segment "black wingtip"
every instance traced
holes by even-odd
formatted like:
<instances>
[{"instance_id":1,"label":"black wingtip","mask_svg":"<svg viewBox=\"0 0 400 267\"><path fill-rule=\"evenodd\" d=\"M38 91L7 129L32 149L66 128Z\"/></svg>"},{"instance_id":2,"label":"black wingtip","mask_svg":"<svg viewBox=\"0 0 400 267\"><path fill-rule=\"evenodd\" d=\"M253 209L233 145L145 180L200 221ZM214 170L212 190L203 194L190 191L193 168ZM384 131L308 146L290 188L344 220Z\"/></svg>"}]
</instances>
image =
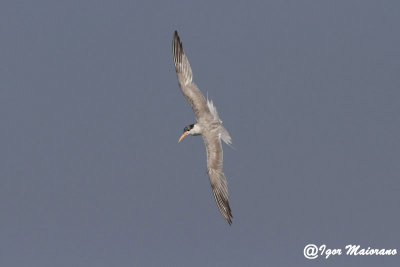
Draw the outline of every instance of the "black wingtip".
<instances>
[{"instance_id":1,"label":"black wingtip","mask_svg":"<svg viewBox=\"0 0 400 267\"><path fill-rule=\"evenodd\" d=\"M175 67L177 72L178 72L182 71L180 70L178 65L182 62L182 58L183 50L182 44L180 40L180 38L176 30L175 29L174 34L172 47L174 58Z\"/></svg>"},{"instance_id":2,"label":"black wingtip","mask_svg":"<svg viewBox=\"0 0 400 267\"><path fill-rule=\"evenodd\" d=\"M175 29L174 34L174 39L178 39L179 40L180 39L177 31Z\"/></svg>"},{"instance_id":3,"label":"black wingtip","mask_svg":"<svg viewBox=\"0 0 400 267\"><path fill-rule=\"evenodd\" d=\"M182 45L180 39L180 38L177 31L175 29L174 34L174 39L173 37L174 41L178 41L177 42L181 48Z\"/></svg>"},{"instance_id":4,"label":"black wingtip","mask_svg":"<svg viewBox=\"0 0 400 267\"><path fill-rule=\"evenodd\" d=\"M230 209L229 204L228 205L229 211L227 221L230 227L232 225L232 221L233 217Z\"/></svg>"}]
</instances>

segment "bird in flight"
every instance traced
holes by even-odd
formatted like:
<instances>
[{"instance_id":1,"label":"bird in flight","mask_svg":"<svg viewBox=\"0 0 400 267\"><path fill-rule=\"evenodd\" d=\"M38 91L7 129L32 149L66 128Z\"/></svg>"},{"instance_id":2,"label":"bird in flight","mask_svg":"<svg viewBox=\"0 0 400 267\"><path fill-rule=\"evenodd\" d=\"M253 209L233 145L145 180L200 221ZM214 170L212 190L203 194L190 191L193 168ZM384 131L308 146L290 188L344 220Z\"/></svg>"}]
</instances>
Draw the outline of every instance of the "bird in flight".
<instances>
[{"instance_id":1,"label":"bird in flight","mask_svg":"<svg viewBox=\"0 0 400 267\"><path fill-rule=\"evenodd\" d=\"M213 192L219 211L230 226L232 222L232 215L228 199L228 191L226 178L222 170L223 166L223 152L221 143L221 139L228 145L232 144L231 138L228 132L223 126L218 114L217 110L212 101L206 100L196 85L192 80L192 70L185 54L179 37L177 31L174 32L172 48L175 68L179 85L184 96L191 106L195 115L197 123L189 125L184 128L182 136L179 139L178 143L185 137L189 135L195 136L202 135L206 147L207 157L207 171Z\"/></svg>"}]
</instances>

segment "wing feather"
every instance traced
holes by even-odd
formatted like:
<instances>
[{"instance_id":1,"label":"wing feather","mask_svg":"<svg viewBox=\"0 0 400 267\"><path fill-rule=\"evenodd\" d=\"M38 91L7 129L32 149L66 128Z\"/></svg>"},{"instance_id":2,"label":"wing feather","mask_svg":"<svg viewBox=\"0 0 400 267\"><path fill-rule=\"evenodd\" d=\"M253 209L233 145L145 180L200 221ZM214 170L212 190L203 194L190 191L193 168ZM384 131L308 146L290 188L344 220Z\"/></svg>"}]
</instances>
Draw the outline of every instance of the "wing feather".
<instances>
[{"instance_id":1,"label":"wing feather","mask_svg":"<svg viewBox=\"0 0 400 267\"><path fill-rule=\"evenodd\" d=\"M191 106L195 114L196 120L199 122L203 122L212 119L212 115L207 105L204 97L201 92L193 81L192 82L193 77L192 70L189 62L185 54L179 36L176 30L174 33L172 49L173 48L174 63L179 85L184 96Z\"/></svg>"},{"instance_id":2,"label":"wing feather","mask_svg":"<svg viewBox=\"0 0 400 267\"><path fill-rule=\"evenodd\" d=\"M226 177L225 176L222 170L223 166L223 152L220 137L214 132L210 132L202 135L204 140L207 152L207 172L209 176L210 181L214 196L219 210L222 215L227 222L231 225L233 216L232 215L229 203L229 197Z\"/></svg>"}]
</instances>

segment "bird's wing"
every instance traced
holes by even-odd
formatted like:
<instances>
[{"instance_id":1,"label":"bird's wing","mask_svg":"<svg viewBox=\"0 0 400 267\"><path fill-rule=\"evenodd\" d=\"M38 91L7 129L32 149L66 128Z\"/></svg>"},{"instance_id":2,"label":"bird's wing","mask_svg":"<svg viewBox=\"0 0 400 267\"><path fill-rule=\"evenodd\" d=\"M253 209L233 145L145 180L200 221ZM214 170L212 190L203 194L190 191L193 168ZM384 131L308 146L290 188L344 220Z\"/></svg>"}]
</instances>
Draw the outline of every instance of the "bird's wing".
<instances>
[{"instance_id":1,"label":"bird's wing","mask_svg":"<svg viewBox=\"0 0 400 267\"><path fill-rule=\"evenodd\" d=\"M223 166L223 152L221 142L219 135L217 131L208 131L202 135L205 143L207 154L207 172L209 176L210 181L214 196L220 212L226 221L230 224L232 223L232 215L231 210L229 205L228 194L227 181L225 176L222 170Z\"/></svg>"},{"instance_id":2,"label":"bird's wing","mask_svg":"<svg viewBox=\"0 0 400 267\"><path fill-rule=\"evenodd\" d=\"M179 37L177 32L175 30L173 40L173 52L175 69L177 74L179 85L183 94L191 106L195 114L196 119L198 122L202 122L212 120L212 115L207 105L204 97L196 85L192 80L192 71L188 60L185 54Z\"/></svg>"}]
</instances>

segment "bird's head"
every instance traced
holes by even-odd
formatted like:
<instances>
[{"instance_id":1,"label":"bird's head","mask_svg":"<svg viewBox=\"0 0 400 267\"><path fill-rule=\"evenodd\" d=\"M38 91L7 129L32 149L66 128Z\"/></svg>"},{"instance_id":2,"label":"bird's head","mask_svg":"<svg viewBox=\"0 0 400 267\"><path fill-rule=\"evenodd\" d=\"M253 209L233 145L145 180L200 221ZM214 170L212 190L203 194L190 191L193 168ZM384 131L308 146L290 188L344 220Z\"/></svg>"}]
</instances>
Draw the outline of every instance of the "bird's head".
<instances>
[{"instance_id":1,"label":"bird's head","mask_svg":"<svg viewBox=\"0 0 400 267\"><path fill-rule=\"evenodd\" d=\"M183 131L183 133L180 138L179 137L178 143L185 137L189 135L196 136L201 134L201 130L199 126L196 124L193 124L186 126Z\"/></svg>"}]
</instances>

